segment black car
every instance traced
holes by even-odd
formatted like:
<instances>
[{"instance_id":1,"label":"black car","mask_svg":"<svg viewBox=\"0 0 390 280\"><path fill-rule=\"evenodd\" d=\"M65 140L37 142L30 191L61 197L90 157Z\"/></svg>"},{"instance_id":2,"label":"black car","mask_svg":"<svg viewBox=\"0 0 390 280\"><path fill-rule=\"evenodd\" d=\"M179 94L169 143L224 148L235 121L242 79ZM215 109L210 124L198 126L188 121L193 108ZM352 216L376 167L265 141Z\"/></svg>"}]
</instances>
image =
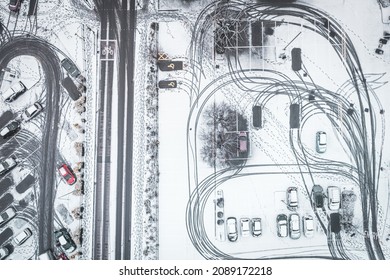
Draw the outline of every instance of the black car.
<instances>
[{"instance_id":1,"label":"black car","mask_svg":"<svg viewBox=\"0 0 390 280\"><path fill-rule=\"evenodd\" d=\"M61 63L62 67L66 70L69 75L75 78L77 78L79 77L81 73L75 64L70 59L66 58L61 61Z\"/></svg>"},{"instance_id":2,"label":"black car","mask_svg":"<svg viewBox=\"0 0 390 280\"><path fill-rule=\"evenodd\" d=\"M66 228L62 228L54 233L57 241L66 253L71 253L75 251L77 247Z\"/></svg>"},{"instance_id":3,"label":"black car","mask_svg":"<svg viewBox=\"0 0 390 280\"><path fill-rule=\"evenodd\" d=\"M376 55L377 54L382 55L384 52L382 49L378 48L375 50Z\"/></svg>"},{"instance_id":4,"label":"black car","mask_svg":"<svg viewBox=\"0 0 390 280\"><path fill-rule=\"evenodd\" d=\"M19 122L14 120L9 123L3 128L0 131L0 136L4 139L13 135L20 129L20 124Z\"/></svg>"},{"instance_id":5,"label":"black car","mask_svg":"<svg viewBox=\"0 0 390 280\"><path fill-rule=\"evenodd\" d=\"M323 188L319 185L314 185L312 189L312 196L313 204L315 208L323 208L324 204L324 195Z\"/></svg>"},{"instance_id":6,"label":"black car","mask_svg":"<svg viewBox=\"0 0 390 280\"><path fill-rule=\"evenodd\" d=\"M339 233L341 229L341 225L340 221L341 219L341 215L338 213L331 213L330 216L330 228L331 232L335 233Z\"/></svg>"}]
</instances>

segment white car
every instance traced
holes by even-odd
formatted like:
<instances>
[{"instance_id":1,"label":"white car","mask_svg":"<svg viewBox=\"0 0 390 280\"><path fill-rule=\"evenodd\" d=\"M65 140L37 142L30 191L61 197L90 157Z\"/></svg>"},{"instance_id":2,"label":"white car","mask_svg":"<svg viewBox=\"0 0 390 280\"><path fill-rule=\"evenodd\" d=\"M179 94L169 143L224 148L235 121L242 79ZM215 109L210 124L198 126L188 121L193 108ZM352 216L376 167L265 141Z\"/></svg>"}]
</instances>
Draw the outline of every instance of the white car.
<instances>
[{"instance_id":1,"label":"white car","mask_svg":"<svg viewBox=\"0 0 390 280\"><path fill-rule=\"evenodd\" d=\"M8 158L1 162L0 163L0 175L4 175L5 174L17 165L17 163L14 158L10 157L12 158Z\"/></svg>"},{"instance_id":2,"label":"white car","mask_svg":"<svg viewBox=\"0 0 390 280\"><path fill-rule=\"evenodd\" d=\"M318 131L316 134L316 151L319 153L325 153L327 148L327 136L326 132L322 131Z\"/></svg>"},{"instance_id":3,"label":"white car","mask_svg":"<svg viewBox=\"0 0 390 280\"><path fill-rule=\"evenodd\" d=\"M339 210L340 206L340 190L338 187L334 186L329 186L327 189L328 203L328 207L331 211L335 211Z\"/></svg>"},{"instance_id":4,"label":"white car","mask_svg":"<svg viewBox=\"0 0 390 280\"><path fill-rule=\"evenodd\" d=\"M31 229L27 228L26 229L18 234L14 239L15 244L17 245L21 245L28 240L28 238L32 236L32 232Z\"/></svg>"},{"instance_id":5,"label":"white car","mask_svg":"<svg viewBox=\"0 0 390 280\"><path fill-rule=\"evenodd\" d=\"M312 216L310 215L307 215L303 216L303 227L304 235L309 238L310 238L314 236L314 221Z\"/></svg>"},{"instance_id":6,"label":"white car","mask_svg":"<svg viewBox=\"0 0 390 280\"><path fill-rule=\"evenodd\" d=\"M22 116L23 120L28 121L32 119L34 117L40 112L44 109L43 108L41 104L37 102L34 103L34 104L25 109L25 110L22 114Z\"/></svg>"},{"instance_id":7,"label":"white car","mask_svg":"<svg viewBox=\"0 0 390 280\"><path fill-rule=\"evenodd\" d=\"M69 233L66 228L61 228L60 230L56 231L55 232L55 236L58 242L66 253L71 253L75 251L77 247L75 243Z\"/></svg>"},{"instance_id":8,"label":"white car","mask_svg":"<svg viewBox=\"0 0 390 280\"><path fill-rule=\"evenodd\" d=\"M232 242L233 242L237 241L238 237L237 225L237 221L236 218L232 217L228 217L226 221L227 227L227 232L228 240Z\"/></svg>"},{"instance_id":9,"label":"white car","mask_svg":"<svg viewBox=\"0 0 390 280\"><path fill-rule=\"evenodd\" d=\"M293 239L298 239L300 236L301 235L300 230L300 219L298 214L291 214L289 218L289 223L290 237Z\"/></svg>"},{"instance_id":10,"label":"white car","mask_svg":"<svg viewBox=\"0 0 390 280\"><path fill-rule=\"evenodd\" d=\"M0 250L0 260L2 260L9 256L10 252L8 248L6 247L1 247Z\"/></svg>"},{"instance_id":11,"label":"white car","mask_svg":"<svg viewBox=\"0 0 390 280\"><path fill-rule=\"evenodd\" d=\"M4 139L5 139L10 136L14 134L18 131L20 127L20 123L18 121L14 120L13 120L0 130L0 136Z\"/></svg>"},{"instance_id":12,"label":"white car","mask_svg":"<svg viewBox=\"0 0 390 280\"><path fill-rule=\"evenodd\" d=\"M287 237L288 235L288 229L287 216L284 214L279 214L277 217L276 222L277 220L277 233L279 237Z\"/></svg>"},{"instance_id":13,"label":"white car","mask_svg":"<svg viewBox=\"0 0 390 280\"><path fill-rule=\"evenodd\" d=\"M11 207L7 209L2 213L0 215L0 226L1 226L8 222L13 218L16 216L16 212L14 208L12 207Z\"/></svg>"},{"instance_id":14,"label":"white car","mask_svg":"<svg viewBox=\"0 0 390 280\"><path fill-rule=\"evenodd\" d=\"M250 219L248 218L241 218L240 222L241 226L241 235L242 237L246 237L250 236Z\"/></svg>"},{"instance_id":15,"label":"white car","mask_svg":"<svg viewBox=\"0 0 390 280\"><path fill-rule=\"evenodd\" d=\"M4 92L3 97L5 102L11 102L15 100L16 99L27 90L26 86L20 81L13 85L6 91Z\"/></svg>"},{"instance_id":16,"label":"white car","mask_svg":"<svg viewBox=\"0 0 390 280\"><path fill-rule=\"evenodd\" d=\"M261 218L252 218L251 223L252 236L254 237L258 237L261 236L262 232Z\"/></svg>"},{"instance_id":17,"label":"white car","mask_svg":"<svg viewBox=\"0 0 390 280\"><path fill-rule=\"evenodd\" d=\"M292 211L296 211L298 207L298 191L296 187L289 187L287 190L287 208Z\"/></svg>"}]
</instances>

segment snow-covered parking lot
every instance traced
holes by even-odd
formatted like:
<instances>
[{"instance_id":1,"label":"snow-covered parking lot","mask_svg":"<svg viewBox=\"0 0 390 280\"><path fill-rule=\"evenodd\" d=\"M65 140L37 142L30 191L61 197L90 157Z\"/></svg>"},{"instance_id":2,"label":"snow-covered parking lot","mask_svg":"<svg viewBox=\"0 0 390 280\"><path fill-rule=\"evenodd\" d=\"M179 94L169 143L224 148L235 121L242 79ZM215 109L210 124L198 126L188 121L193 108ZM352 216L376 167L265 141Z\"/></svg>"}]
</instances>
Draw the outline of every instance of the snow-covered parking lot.
<instances>
[{"instance_id":1,"label":"snow-covered parking lot","mask_svg":"<svg viewBox=\"0 0 390 280\"><path fill-rule=\"evenodd\" d=\"M366 4L358 7L370 13L371 20L362 28L352 13L346 12L353 3L345 0L342 8L335 9L336 3L317 3L281 9L274 13L263 10L266 4L250 7L236 6L260 18L258 22L243 23L242 19L224 24L225 17L218 23L218 12L214 13L214 26L204 14L195 22L189 19L160 24L158 40L159 52L166 54L165 59L184 60L185 70L159 73L159 80L176 80L179 88L159 90L159 164L160 168L159 207L159 258L164 259L197 259L201 257L213 259L248 258L290 258L297 257L359 259L388 257L389 251L387 242L389 233L387 188L388 172L388 140L381 141L385 128L386 105L389 101L383 94L388 88L386 70L389 64L388 56L375 56L375 41L388 29L373 15L381 13L374 4ZM299 239L277 237L276 215L298 213L301 218L306 215L314 217L314 237L304 236L301 222L301 235ZM216 222L215 203L217 190L222 190L224 196L223 219L234 216L238 222L238 242L219 241ZM215 118L210 131L214 134L208 138L205 111L220 107L223 102L227 103L238 116L237 129L221 129L221 118ZM261 218L263 229L262 237L241 237L240 218ZM233 144L231 134L239 135L244 130L249 139L247 156L225 147L229 145L241 145L237 137ZM295 211L286 209L287 187L298 187L299 208ZM327 190L329 186L339 187L341 204L337 210L331 209ZM312 189L314 185L321 185L324 191L324 207L318 209L313 205ZM231 32L218 43L224 50L219 54L214 52L216 28L225 28ZM292 128L290 104L300 104L299 128ZM260 129L253 127L253 106L262 106L262 125ZM327 134L326 152L318 152L316 134L319 130ZM366 163L373 167L364 180L358 175L364 168L360 157L367 153ZM364 181L379 174L380 180L371 185L372 190L367 191ZM296 61L292 49L299 49L301 53L299 69L294 69ZM368 148L373 143L382 159L381 164ZM363 239L368 237L377 254L373 257ZM223 7L208 8L210 12L215 8L226 16L230 4ZM375 208L373 213L365 206L368 199ZM187 32L190 25L194 35L185 41ZM380 193L377 199L370 196L371 191ZM374 227L368 226L367 220L376 220ZM351 79L352 75L365 77L358 81ZM334 221L336 212L341 216L341 222ZM359 67L351 68L351 63L361 63ZM366 31L380 29L376 35ZM373 98L360 96L364 91ZM378 129L370 131L374 121ZM352 193L352 204L346 203ZM237 15L232 10L230 15L233 19ZM308 17L296 17L300 12ZM336 230L339 222L342 231ZM363 128L355 120L363 122ZM203 152L206 146L210 154ZM349 60L353 54L355 61Z\"/></svg>"}]
</instances>

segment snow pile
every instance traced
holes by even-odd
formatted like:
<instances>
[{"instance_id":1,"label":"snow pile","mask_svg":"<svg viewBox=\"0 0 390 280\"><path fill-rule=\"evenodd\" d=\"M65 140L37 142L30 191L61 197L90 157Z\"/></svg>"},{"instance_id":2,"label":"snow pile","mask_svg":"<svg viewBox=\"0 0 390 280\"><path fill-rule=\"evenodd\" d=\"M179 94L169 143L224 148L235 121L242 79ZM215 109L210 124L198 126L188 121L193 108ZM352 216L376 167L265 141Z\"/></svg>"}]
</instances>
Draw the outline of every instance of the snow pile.
<instances>
[{"instance_id":1,"label":"snow pile","mask_svg":"<svg viewBox=\"0 0 390 280\"><path fill-rule=\"evenodd\" d=\"M145 178L145 112L145 91L146 85L145 76L143 71L135 71L136 75L134 78L135 83L134 90L134 107L133 136L133 174L132 215L132 246L131 259L142 259L143 227L143 197ZM142 66L148 59L149 52L144 51L148 49L148 35L146 31L148 29L147 25L143 25L138 22L138 30L136 42L137 61L135 63L135 70Z\"/></svg>"},{"instance_id":2,"label":"snow pile","mask_svg":"<svg viewBox=\"0 0 390 280\"><path fill-rule=\"evenodd\" d=\"M97 80L97 76L95 70L97 66L95 61L90 61L84 65L86 66L85 72L87 84L86 99L86 111L84 117L86 121L85 130L84 150L85 150L84 160L85 164L84 175L84 196L83 207L85 210L83 213L82 226L83 230L82 235L83 244L82 249L82 259L92 259L93 233L93 214L94 204L95 160L96 124L95 114L96 110L96 88L94 84ZM84 28L85 47L84 48L86 57L95 57L96 46L94 45L95 33L91 28Z\"/></svg>"}]
</instances>

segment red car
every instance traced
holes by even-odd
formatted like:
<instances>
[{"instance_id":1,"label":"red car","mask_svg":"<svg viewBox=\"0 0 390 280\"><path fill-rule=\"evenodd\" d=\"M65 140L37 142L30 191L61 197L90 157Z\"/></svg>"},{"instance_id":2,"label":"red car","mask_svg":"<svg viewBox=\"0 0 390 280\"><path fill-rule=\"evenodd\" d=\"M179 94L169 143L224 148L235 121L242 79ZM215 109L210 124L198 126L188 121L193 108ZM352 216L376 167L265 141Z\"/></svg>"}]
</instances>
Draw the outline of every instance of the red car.
<instances>
[{"instance_id":1,"label":"red car","mask_svg":"<svg viewBox=\"0 0 390 280\"><path fill-rule=\"evenodd\" d=\"M76 182L76 178L71 169L68 165L64 164L58 169L58 170L61 176L66 180L67 184L72 185Z\"/></svg>"},{"instance_id":2,"label":"red car","mask_svg":"<svg viewBox=\"0 0 390 280\"><path fill-rule=\"evenodd\" d=\"M9 5L9 7L10 11L17 12L19 11L21 4L21 0L10 0Z\"/></svg>"},{"instance_id":3,"label":"red car","mask_svg":"<svg viewBox=\"0 0 390 280\"><path fill-rule=\"evenodd\" d=\"M66 255L65 253L61 253L57 258L57 260L69 260L69 259Z\"/></svg>"}]
</instances>

